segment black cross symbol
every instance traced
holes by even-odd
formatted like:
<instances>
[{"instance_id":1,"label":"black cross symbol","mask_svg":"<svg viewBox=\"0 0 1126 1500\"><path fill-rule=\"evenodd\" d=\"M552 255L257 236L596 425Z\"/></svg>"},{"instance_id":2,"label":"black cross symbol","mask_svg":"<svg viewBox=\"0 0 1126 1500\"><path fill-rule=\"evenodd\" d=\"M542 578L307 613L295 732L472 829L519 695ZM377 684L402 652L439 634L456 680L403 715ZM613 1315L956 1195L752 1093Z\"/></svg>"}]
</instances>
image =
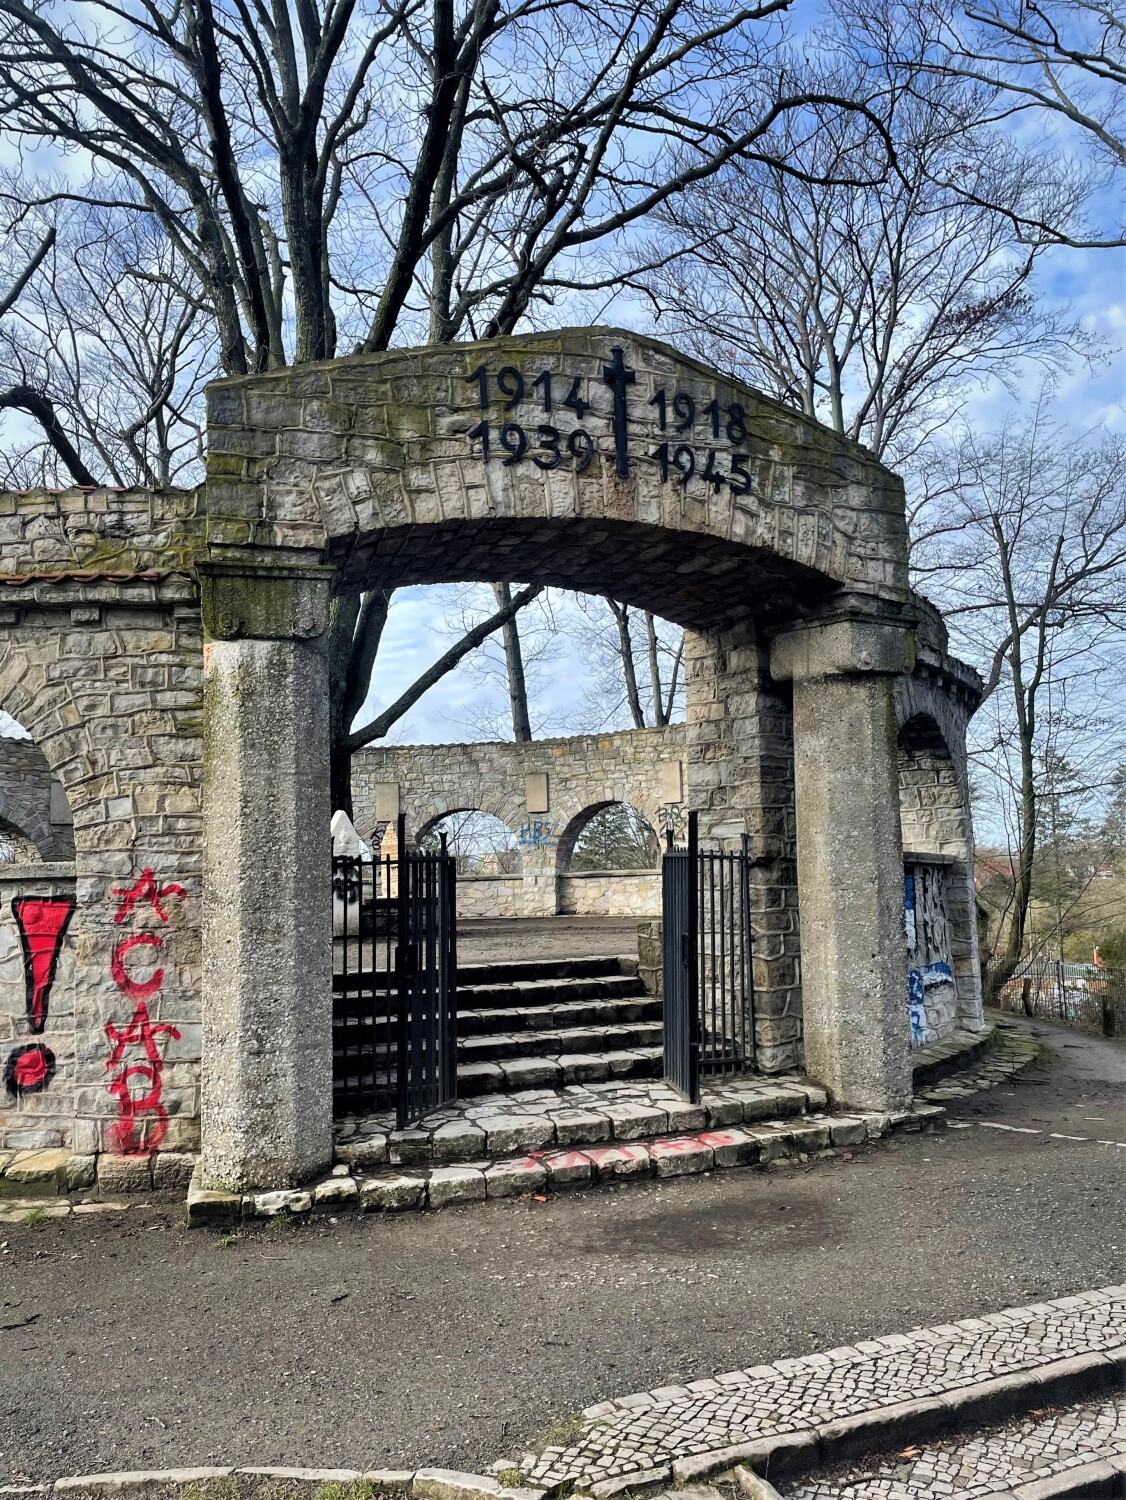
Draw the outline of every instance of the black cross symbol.
<instances>
[{"instance_id":1,"label":"black cross symbol","mask_svg":"<svg viewBox=\"0 0 1126 1500\"><path fill-rule=\"evenodd\" d=\"M627 386L636 382L635 372L624 364L622 347L616 346L611 349L612 363L603 365L603 378L605 383L611 387L613 394L613 422L615 446L615 469L618 477L625 478L629 475L627 413Z\"/></svg>"}]
</instances>

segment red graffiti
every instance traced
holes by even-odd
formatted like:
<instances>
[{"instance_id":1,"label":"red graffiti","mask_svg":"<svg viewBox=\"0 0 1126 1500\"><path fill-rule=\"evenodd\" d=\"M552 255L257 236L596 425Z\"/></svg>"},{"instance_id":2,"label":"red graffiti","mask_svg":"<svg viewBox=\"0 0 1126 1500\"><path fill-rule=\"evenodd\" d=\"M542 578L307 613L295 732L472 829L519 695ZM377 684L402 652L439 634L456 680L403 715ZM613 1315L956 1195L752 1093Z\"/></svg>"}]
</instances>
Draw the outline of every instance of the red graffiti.
<instances>
[{"instance_id":1,"label":"red graffiti","mask_svg":"<svg viewBox=\"0 0 1126 1500\"><path fill-rule=\"evenodd\" d=\"M53 984L64 934L76 904L72 897L45 898L23 897L13 900L12 908L20 934L23 950L28 1024L32 1035L44 1032L48 1016L50 992Z\"/></svg>"},{"instance_id":2,"label":"red graffiti","mask_svg":"<svg viewBox=\"0 0 1126 1500\"><path fill-rule=\"evenodd\" d=\"M187 899L187 892L180 884L172 883L162 886L157 886L151 868L146 868L133 886L129 888L113 888L113 894L122 898L114 917L114 922L119 924L131 915L138 902L148 902L162 922L167 923L169 919L161 903L166 897L175 896L183 900Z\"/></svg>"},{"instance_id":3,"label":"red graffiti","mask_svg":"<svg viewBox=\"0 0 1126 1500\"><path fill-rule=\"evenodd\" d=\"M10 1055L4 1069L4 1080L7 1091L12 1098L18 1099L22 1095L40 1092L48 1086L56 1070L55 1054L47 1047L37 1042L15 1049Z\"/></svg>"},{"instance_id":4,"label":"red graffiti","mask_svg":"<svg viewBox=\"0 0 1126 1500\"><path fill-rule=\"evenodd\" d=\"M114 947L111 963L111 972L117 987L129 998L135 1000L147 1000L159 992L164 980L164 968L157 968L147 981L137 981L131 978L125 969L124 960L126 954L136 947L149 947L162 948L164 942L157 934L142 932L124 939Z\"/></svg>"},{"instance_id":5,"label":"red graffiti","mask_svg":"<svg viewBox=\"0 0 1126 1500\"><path fill-rule=\"evenodd\" d=\"M109 1084L109 1091L117 1099L120 1117L108 1131L109 1149L125 1155L143 1155L158 1149L167 1131L168 1115L162 1101L164 1061L155 1038L162 1033L178 1040L181 1032L171 1024L151 1022L146 1004L143 999L138 1004L130 1023L120 1031L111 1021L105 1024L106 1037L115 1045L106 1063L107 1069L119 1068ZM132 1046L143 1047L146 1062L124 1063L125 1051ZM144 1092L133 1092L138 1084Z\"/></svg>"},{"instance_id":6,"label":"red graffiti","mask_svg":"<svg viewBox=\"0 0 1126 1500\"><path fill-rule=\"evenodd\" d=\"M105 1034L113 1046L105 1067L116 1070L107 1087L118 1103L119 1118L107 1132L108 1149L129 1156L147 1154L158 1149L168 1130L168 1112L162 1101L164 1061L156 1038L162 1034L178 1040L181 1034L175 1025L151 1022L146 1002L159 994L165 978L165 968L157 966L147 980L132 979L125 965L126 956L136 948L163 949L163 937L143 930L125 937L114 946L111 958L111 974L119 991L137 1004L131 1022L121 1030L111 1021L105 1024ZM115 925L126 921L142 903L149 905L163 924L170 919L162 903L170 897L188 898L184 887L176 883L158 885L150 868L146 868L132 887L114 888L113 895L121 898L114 915ZM129 1047L142 1047L145 1060L127 1061L125 1055Z\"/></svg>"}]
</instances>

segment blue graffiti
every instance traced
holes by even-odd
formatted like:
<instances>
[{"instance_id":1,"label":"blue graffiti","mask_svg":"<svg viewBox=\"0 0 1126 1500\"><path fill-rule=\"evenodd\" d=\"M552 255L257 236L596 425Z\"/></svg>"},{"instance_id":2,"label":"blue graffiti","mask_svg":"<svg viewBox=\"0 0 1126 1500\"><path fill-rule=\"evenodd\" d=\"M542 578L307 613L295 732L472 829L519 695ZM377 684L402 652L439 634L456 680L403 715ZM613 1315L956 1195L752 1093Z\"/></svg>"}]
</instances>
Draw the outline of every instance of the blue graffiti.
<instances>
[{"instance_id":1,"label":"blue graffiti","mask_svg":"<svg viewBox=\"0 0 1126 1500\"><path fill-rule=\"evenodd\" d=\"M918 1045L925 1043L928 1033L925 997L927 990L936 986L953 982L952 968L948 963L939 961L921 967L909 967L908 972L908 989L909 1011L912 1043Z\"/></svg>"},{"instance_id":2,"label":"blue graffiti","mask_svg":"<svg viewBox=\"0 0 1126 1500\"><path fill-rule=\"evenodd\" d=\"M560 837L560 831L556 823L536 818L530 818L521 823L517 833L517 841L522 848L545 848L557 845Z\"/></svg>"}]
</instances>

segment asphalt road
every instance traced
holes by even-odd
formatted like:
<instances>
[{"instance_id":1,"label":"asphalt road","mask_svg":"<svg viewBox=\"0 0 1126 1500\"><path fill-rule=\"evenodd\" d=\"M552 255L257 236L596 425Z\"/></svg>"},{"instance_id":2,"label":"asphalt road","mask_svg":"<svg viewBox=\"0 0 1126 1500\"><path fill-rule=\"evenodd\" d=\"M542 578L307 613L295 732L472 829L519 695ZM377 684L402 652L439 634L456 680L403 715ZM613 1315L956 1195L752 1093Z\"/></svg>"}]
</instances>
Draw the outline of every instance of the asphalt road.
<instances>
[{"instance_id":1,"label":"asphalt road","mask_svg":"<svg viewBox=\"0 0 1126 1500\"><path fill-rule=\"evenodd\" d=\"M776 1175L752 1171L564 1196L544 1204L511 1201L422 1215L246 1229L233 1238L177 1227L178 1210L135 1209L119 1219L86 1217L0 1231L0 1472L0 1483L111 1469L226 1463L483 1467L596 1399L1126 1280L1126 1149L978 1128L899 1138L857 1156ZM1015 1083L959 1103L950 1116L1126 1141L1126 1047L1040 1026L1052 1060Z\"/></svg>"}]
</instances>

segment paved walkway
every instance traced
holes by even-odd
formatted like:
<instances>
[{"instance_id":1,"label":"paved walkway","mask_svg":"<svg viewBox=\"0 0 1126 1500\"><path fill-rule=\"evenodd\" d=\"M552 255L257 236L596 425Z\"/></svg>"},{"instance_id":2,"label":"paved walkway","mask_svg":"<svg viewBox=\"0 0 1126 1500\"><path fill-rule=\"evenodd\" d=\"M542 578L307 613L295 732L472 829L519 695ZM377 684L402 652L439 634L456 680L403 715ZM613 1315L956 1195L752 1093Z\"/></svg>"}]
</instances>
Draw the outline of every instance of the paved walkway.
<instances>
[{"instance_id":1,"label":"paved walkway","mask_svg":"<svg viewBox=\"0 0 1126 1500\"><path fill-rule=\"evenodd\" d=\"M989 1379L1084 1354L1126 1348L1126 1285L877 1339L693 1382L688 1387L665 1387L603 1403L584 1412L590 1425L576 1442L546 1448L527 1475L535 1485L571 1483L581 1488L634 1472L670 1466L675 1460L754 1442L776 1435L815 1429L825 1423L964 1388Z\"/></svg>"},{"instance_id":2,"label":"paved walkway","mask_svg":"<svg viewBox=\"0 0 1126 1500\"><path fill-rule=\"evenodd\" d=\"M785 1500L959 1500L1010 1493L1026 1484L1066 1475L1074 1482L1076 1495L1087 1493L1085 1486L1108 1476L1101 1471L1115 1467L1109 1461L1126 1455L1126 1396L1027 1418L1004 1429L907 1450L895 1460L830 1481L824 1480L780 1489Z\"/></svg>"}]
</instances>

